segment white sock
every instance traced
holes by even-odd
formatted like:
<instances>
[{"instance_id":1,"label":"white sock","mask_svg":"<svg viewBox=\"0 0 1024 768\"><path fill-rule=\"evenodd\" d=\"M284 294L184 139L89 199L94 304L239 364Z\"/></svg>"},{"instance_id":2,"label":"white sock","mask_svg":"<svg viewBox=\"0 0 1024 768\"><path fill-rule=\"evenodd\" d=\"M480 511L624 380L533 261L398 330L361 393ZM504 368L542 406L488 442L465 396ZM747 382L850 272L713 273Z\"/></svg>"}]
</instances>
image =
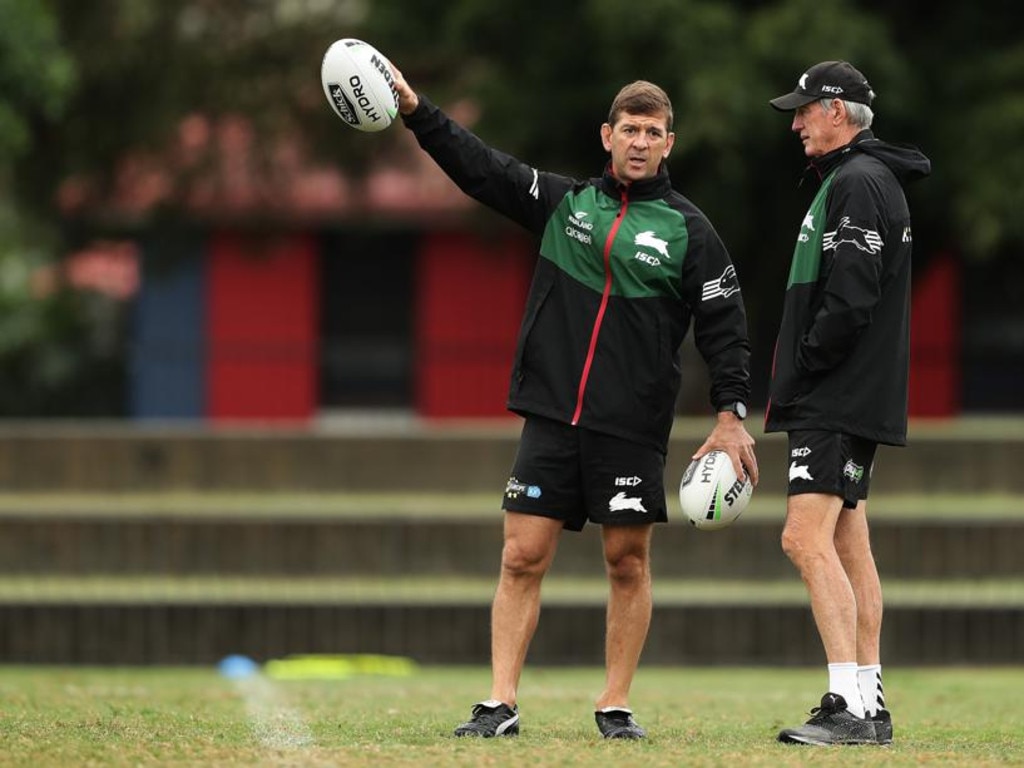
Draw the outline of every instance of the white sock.
<instances>
[{"instance_id":1,"label":"white sock","mask_svg":"<svg viewBox=\"0 0 1024 768\"><path fill-rule=\"evenodd\" d=\"M862 666L858 667L858 679L863 705L867 715L874 716L880 710L885 709L885 703L880 664Z\"/></svg>"},{"instance_id":2,"label":"white sock","mask_svg":"<svg viewBox=\"0 0 1024 768\"><path fill-rule=\"evenodd\" d=\"M846 700L848 710L857 717L864 717L864 708L858 683L858 666L856 662L845 662L828 664L829 680L829 692L841 695Z\"/></svg>"}]
</instances>

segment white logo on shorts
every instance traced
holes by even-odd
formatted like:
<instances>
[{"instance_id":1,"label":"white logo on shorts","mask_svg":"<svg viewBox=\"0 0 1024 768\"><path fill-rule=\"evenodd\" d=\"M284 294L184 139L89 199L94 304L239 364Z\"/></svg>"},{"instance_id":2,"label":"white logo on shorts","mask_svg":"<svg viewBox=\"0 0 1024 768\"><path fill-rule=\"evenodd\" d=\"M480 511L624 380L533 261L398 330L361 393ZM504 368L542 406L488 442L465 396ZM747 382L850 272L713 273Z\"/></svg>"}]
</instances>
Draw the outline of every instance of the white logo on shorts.
<instances>
[{"instance_id":1,"label":"white logo on shorts","mask_svg":"<svg viewBox=\"0 0 1024 768\"><path fill-rule=\"evenodd\" d=\"M643 506L641 498L637 497L626 497L625 492L619 492L609 500L609 512L616 512L630 510L647 514L647 510Z\"/></svg>"},{"instance_id":2,"label":"white logo on shorts","mask_svg":"<svg viewBox=\"0 0 1024 768\"><path fill-rule=\"evenodd\" d=\"M789 481L791 482L796 479L811 481L814 480L809 471L809 465L797 465L795 461L791 463L789 470Z\"/></svg>"}]
</instances>

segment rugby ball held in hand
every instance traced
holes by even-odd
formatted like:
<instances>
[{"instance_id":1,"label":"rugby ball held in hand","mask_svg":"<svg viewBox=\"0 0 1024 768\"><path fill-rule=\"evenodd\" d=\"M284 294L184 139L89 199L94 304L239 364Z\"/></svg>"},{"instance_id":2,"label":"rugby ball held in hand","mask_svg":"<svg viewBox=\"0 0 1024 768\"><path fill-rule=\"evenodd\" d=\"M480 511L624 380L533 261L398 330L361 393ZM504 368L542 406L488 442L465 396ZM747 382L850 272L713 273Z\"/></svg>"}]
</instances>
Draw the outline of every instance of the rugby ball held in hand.
<instances>
[{"instance_id":1,"label":"rugby ball held in hand","mask_svg":"<svg viewBox=\"0 0 1024 768\"><path fill-rule=\"evenodd\" d=\"M335 112L345 123L358 130L366 132L377 132L385 129L392 123L398 111L398 101L394 86L394 80L389 61L371 45L355 38L344 38L333 43L324 56L321 69L321 80L327 100Z\"/></svg>"},{"instance_id":2,"label":"rugby ball held in hand","mask_svg":"<svg viewBox=\"0 0 1024 768\"><path fill-rule=\"evenodd\" d=\"M716 530L732 524L746 508L752 495L753 487L748 476L744 479L738 479L728 456L724 451L712 451L691 462L684 473L680 486L679 495L682 511L691 524L702 530Z\"/></svg>"}]
</instances>

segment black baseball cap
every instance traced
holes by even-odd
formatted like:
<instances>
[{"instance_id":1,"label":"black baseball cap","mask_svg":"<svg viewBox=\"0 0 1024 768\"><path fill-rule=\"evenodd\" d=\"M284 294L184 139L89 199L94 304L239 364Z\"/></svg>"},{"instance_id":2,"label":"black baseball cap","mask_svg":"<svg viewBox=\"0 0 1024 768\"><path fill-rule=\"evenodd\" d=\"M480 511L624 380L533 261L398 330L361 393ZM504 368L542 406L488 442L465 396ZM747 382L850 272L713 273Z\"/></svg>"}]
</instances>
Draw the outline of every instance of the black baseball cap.
<instances>
[{"instance_id":1,"label":"black baseball cap","mask_svg":"<svg viewBox=\"0 0 1024 768\"><path fill-rule=\"evenodd\" d=\"M797 86L792 92L770 100L771 106L780 111L789 111L823 98L837 98L847 101L870 105L876 95L864 75L849 63L845 61L825 61L812 66L800 77Z\"/></svg>"}]
</instances>

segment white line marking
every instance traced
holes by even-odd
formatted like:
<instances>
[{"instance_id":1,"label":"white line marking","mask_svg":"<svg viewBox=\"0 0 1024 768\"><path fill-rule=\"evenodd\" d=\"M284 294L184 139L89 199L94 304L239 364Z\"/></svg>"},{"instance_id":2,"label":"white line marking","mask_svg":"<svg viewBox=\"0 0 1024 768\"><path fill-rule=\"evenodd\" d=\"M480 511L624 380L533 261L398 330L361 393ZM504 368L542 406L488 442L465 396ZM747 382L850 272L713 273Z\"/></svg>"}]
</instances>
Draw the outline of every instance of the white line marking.
<instances>
[{"instance_id":1,"label":"white line marking","mask_svg":"<svg viewBox=\"0 0 1024 768\"><path fill-rule=\"evenodd\" d=\"M270 680L258 673L240 677L234 681L237 690L243 699L248 713L252 732L260 743L267 748L282 749L296 749L312 746L315 742L313 735L301 715L285 703L280 692Z\"/></svg>"}]
</instances>

